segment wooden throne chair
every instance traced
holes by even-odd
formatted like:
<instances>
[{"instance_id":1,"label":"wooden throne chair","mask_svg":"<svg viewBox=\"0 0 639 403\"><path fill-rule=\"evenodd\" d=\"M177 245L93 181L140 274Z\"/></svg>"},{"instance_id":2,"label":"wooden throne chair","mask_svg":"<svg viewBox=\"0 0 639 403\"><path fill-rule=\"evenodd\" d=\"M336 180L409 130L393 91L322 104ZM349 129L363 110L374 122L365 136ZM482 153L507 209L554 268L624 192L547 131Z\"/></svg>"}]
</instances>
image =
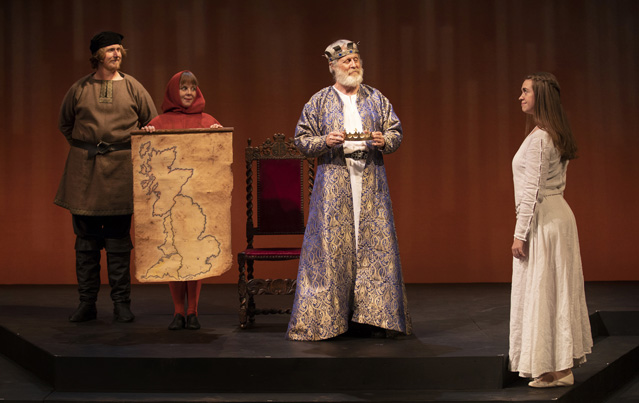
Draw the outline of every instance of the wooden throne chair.
<instances>
[{"instance_id":1,"label":"wooden throne chair","mask_svg":"<svg viewBox=\"0 0 639 403\"><path fill-rule=\"evenodd\" d=\"M303 156L296 148L292 138L287 138L282 134L276 134L258 146L252 146L250 138L245 151L246 173L246 205L247 209L246 232L247 245L245 249L238 253L239 276L238 287L240 304L239 317L241 328L246 328L254 323L256 314L290 314L292 308L257 308L255 301L255 295L282 295L295 294L296 279L271 279L260 271L259 278L255 278L255 262L264 261L282 261L300 259L301 239L297 245L285 245L274 247L256 247L253 242L259 237L304 234L305 228L305 217L313 187L314 175L314 159ZM309 197L305 203L305 193Z\"/></svg>"}]
</instances>

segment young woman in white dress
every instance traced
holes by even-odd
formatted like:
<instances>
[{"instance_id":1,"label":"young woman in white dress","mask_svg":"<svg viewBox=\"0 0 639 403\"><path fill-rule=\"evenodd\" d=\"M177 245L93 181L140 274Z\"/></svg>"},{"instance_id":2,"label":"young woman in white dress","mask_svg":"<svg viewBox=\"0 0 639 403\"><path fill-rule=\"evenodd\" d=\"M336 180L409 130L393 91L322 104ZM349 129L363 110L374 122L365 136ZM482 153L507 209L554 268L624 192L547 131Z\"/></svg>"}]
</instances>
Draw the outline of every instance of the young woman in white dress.
<instances>
[{"instance_id":1,"label":"young woman in white dress","mask_svg":"<svg viewBox=\"0 0 639 403\"><path fill-rule=\"evenodd\" d=\"M563 197L566 181L566 173L569 160L575 158L577 148L565 113L560 100L560 88L556 78L551 73L537 73L527 77L522 85L520 100L523 113L527 114L526 137L512 162L517 220L512 247L513 263L510 328L509 368L523 377L532 379L528 386L540 388L573 385L572 367L583 363L593 344L584 290L584 283L576 223L573 213Z\"/></svg>"}]
</instances>

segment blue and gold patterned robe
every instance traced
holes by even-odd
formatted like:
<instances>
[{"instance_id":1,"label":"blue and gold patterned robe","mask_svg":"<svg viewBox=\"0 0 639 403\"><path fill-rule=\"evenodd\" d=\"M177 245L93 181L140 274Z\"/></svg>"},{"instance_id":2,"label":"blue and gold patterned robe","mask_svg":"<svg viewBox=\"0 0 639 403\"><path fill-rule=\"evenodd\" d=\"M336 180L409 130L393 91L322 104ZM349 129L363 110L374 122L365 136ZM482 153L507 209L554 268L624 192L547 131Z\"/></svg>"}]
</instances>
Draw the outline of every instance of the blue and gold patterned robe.
<instances>
[{"instance_id":1,"label":"blue and gold patterned robe","mask_svg":"<svg viewBox=\"0 0 639 403\"><path fill-rule=\"evenodd\" d=\"M317 157L317 169L299 267L295 300L286 337L292 340L318 340L330 338L346 332L349 320L408 334L411 330L391 202L382 154L396 152L402 140L401 124L390 103L378 90L366 85L360 85L357 96L357 106L364 130L382 132L386 143L383 149L370 148L363 174L358 249L356 254L352 194L350 178L342 146L326 147L326 136L333 131L344 131L343 104L335 89L330 86L316 93L304 107L296 129L295 144L305 156Z\"/></svg>"}]
</instances>

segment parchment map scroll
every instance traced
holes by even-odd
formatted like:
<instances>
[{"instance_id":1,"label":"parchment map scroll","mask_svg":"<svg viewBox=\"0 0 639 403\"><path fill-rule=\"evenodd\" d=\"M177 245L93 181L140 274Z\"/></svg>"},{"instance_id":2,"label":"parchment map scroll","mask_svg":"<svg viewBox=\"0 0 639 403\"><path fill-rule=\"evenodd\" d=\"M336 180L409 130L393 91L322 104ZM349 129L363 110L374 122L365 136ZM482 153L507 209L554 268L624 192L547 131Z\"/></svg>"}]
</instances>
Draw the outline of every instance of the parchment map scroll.
<instances>
[{"instance_id":1,"label":"parchment map scroll","mask_svg":"<svg viewBox=\"0 0 639 403\"><path fill-rule=\"evenodd\" d=\"M227 128L217 129L159 130L151 134L139 131L133 132L132 139L135 251L135 277L142 282L159 282L196 280L222 274L232 267L231 236L231 193L233 186L231 167L232 161L232 132Z\"/></svg>"}]
</instances>

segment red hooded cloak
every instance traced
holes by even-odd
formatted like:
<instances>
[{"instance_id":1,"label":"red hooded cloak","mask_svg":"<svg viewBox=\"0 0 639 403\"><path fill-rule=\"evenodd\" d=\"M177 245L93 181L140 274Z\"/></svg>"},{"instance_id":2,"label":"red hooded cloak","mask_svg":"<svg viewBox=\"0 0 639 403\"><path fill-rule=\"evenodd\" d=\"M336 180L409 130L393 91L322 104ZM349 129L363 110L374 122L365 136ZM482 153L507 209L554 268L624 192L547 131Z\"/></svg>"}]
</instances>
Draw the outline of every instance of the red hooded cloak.
<instances>
[{"instance_id":1,"label":"red hooded cloak","mask_svg":"<svg viewBox=\"0 0 639 403\"><path fill-rule=\"evenodd\" d=\"M167 85L164 100L161 106L163 113L152 120L148 125L153 126L157 129L178 129L201 128L209 128L211 125L220 123L212 116L203 112L205 104L205 100L199 88L196 88L196 95L192 104L187 108L183 107L179 94L180 77L186 70L176 73L170 80Z\"/></svg>"}]
</instances>

